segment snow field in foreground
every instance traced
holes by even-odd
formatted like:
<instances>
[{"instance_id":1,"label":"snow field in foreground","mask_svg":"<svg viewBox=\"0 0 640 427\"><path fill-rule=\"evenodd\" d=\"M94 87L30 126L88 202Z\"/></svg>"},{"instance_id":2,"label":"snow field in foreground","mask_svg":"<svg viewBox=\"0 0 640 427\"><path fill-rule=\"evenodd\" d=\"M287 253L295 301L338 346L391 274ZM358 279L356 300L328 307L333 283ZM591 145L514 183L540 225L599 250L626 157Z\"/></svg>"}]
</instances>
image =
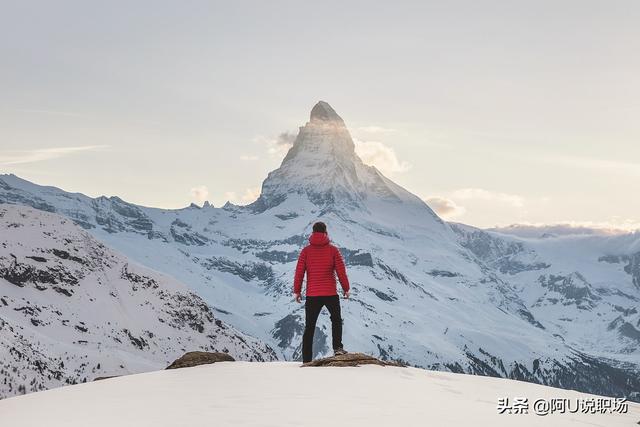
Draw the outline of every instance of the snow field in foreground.
<instances>
[{"instance_id":1,"label":"snow field in foreground","mask_svg":"<svg viewBox=\"0 0 640 427\"><path fill-rule=\"evenodd\" d=\"M301 368L299 362L226 362L192 368L144 373L35 393L0 401L0 417L3 425L15 427L24 426L123 426L149 427L198 425L269 426L456 426L463 425L484 426L579 426L586 425L609 427L635 425L640 419L640 404L630 403L627 414L553 414L542 416L532 414L498 414L497 407L499 398L527 397L530 403L539 398L571 399L595 397L587 394L512 380L415 369L377 366Z\"/></svg>"}]
</instances>

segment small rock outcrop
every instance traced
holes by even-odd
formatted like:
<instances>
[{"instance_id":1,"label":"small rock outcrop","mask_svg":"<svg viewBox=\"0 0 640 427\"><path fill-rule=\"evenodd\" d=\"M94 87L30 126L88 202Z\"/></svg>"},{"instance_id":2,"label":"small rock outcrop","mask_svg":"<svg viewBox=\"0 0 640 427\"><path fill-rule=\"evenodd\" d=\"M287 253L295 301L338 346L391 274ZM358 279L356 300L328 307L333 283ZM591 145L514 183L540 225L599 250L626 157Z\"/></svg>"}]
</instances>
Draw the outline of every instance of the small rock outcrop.
<instances>
[{"instance_id":1,"label":"small rock outcrop","mask_svg":"<svg viewBox=\"0 0 640 427\"><path fill-rule=\"evenodd\" d=\"M350 366L355 366L373 364L384 366L391 366L402 367L406 366L398 362L384 361L362 353L346 353L348 354L334 356L315 360L302 365L302 367L323 366L335 366L339 367Z\"/></svg>"},{"instance_id":2,"label":"small rock outcrop","mask_svg":"<svg viewBox=\"0 0 640 427\"><path fill-rule=\"evenodd\" d=\"M175 369L191 367L219 362L236 361L233 357L226 353L216 352L209 352L195 351L193 352L189 352L173 362L173 363L165 369Z\"/></svg>"},{"instance_id":3,"label":"small rock outcrop","mask_svg":"<svg viewBox=\"0 0 640 427\"><path fill-rule=\"evenodd\" d=\"M115 375L113 376L103 376L97 377L92 381L100 381L119 377L119 375Z\"/></svg>"}]
</instances>

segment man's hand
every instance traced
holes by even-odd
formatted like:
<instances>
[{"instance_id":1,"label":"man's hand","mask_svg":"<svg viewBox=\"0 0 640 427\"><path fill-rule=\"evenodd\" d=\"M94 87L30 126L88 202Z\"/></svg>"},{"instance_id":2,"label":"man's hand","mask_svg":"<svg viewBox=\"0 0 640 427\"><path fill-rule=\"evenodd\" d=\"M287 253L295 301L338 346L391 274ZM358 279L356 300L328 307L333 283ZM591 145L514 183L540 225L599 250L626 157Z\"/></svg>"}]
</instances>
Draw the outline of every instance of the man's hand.
<instances>
[{"instance_id":1,"label":"man's hand","mask_svg":"<svg viewBox=\"0 0 640 427\"><path fill-rule=\"evenodd\" d=\"M301 294L299 293L294 293L294 298L296 302L301 303Z\"/></svg>"},{"instance_id":2,"label":"man's hand","mask_svg":"<svg viewBox=\"0 0 640 427\"><path fill-rule=\"evenodd\" d=\"M350 291L345 291L344 293L344 297L345 299L349 299L350 295Z\"/></svg>"}]
</instances>

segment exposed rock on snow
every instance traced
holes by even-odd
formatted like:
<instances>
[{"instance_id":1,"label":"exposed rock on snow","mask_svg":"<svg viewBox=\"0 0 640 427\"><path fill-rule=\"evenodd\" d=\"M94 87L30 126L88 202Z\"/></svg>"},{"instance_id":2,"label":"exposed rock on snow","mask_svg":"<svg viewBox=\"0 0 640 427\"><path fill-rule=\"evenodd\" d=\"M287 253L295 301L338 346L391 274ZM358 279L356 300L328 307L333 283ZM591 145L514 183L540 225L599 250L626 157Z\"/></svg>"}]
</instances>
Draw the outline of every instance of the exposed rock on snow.
<instances>
[{"instance_id":1,"label":"exposed rock on snow","mask_svg":"<svg viewBox=\"0 0 640 427\"><path fill-rule=\"evenodd\" d=\"M209 352L195 351L193 352L189 352L173 362L173 363L165 369L175 369L191 367L219 362L223 362L236 361L233 357L226 353L218 352Z\"/></svg>"},{"instance_id":2,"label":"exposed rock on snow","mask_svg":"<svg viewBox=\"0 0 640 427\"><path fill-rule=\"evenodd\" d=\"M372 356L357 352L355 353L350 353L328 357L311 361L302 365L304 367L319 367L323 366L338 367L350 367L373 364L383 366L392 366L403 367L404 365L398 362L381 360Z\"/></svg>"},{"instance_id":3,"label":"exposed rock on snow","mask_svg":"<svg viewBox=\"0 0 640 427\"><path fill-rule=\"evenodd\" d=\"M99 381L120 377L118 376L101 376L94 378L93 382L94 381Z\"/></svg>"}]
</instances>

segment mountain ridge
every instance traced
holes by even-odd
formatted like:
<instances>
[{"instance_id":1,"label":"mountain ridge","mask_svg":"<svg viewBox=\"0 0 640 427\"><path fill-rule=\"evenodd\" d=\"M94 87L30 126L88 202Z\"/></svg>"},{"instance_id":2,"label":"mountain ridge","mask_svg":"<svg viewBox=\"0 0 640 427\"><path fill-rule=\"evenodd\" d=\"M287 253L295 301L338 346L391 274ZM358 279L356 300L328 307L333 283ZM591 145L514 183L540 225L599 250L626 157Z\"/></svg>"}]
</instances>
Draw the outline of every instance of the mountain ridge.
<instances>
[{"instance_id":1,"label":"mountain ridge","mask_svg":"<svg viewBox=\"0 0 640 427\"><path fill-rule=\"evenodd\" d=\"M91 380L96 377L135 373L161 368L188 348L225 351L245 360L272 360L276 357L271 349L217 319L205 302L169 277L140 266L108 248L64 217L23 206L2 204L0 208L0 352L0 398Z\"/></svg>"}]
</instances>

